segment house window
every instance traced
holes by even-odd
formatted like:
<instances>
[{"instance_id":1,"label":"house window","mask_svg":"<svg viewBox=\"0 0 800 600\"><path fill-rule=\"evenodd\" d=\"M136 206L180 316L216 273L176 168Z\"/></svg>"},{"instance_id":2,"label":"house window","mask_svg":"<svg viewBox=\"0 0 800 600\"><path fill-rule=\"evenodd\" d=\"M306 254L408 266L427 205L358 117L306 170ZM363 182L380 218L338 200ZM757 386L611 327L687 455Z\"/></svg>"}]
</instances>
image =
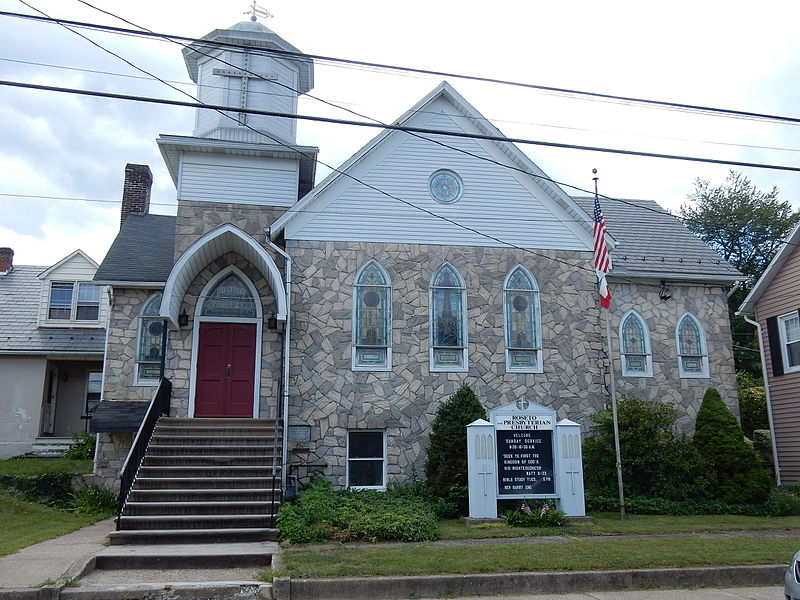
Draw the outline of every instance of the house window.
<instances>
[{"instance_id":1,"label":"house window","mask_svg":"<svg viewBox=\"0 0 800 600\"><path fill-rule=\"evenodd\" d=\"M504 286L504 301L507 371L516 372L542 372L540 321L540 313L538 287L534 278L523 266L516 266L507 277Z\"/></svg>"},{"instance_id":2,"label":"house window","mask_svg":"<svg viewBox=\"0 0 800 600\"><path fill-rule=\"evenodd\" d=\"M145 304L140 314L137 341L137 348L135 365L135 380L137 384L146 385L155 385L159 382L164 326L163 319L158 315L162 299L162 294L158 293L151 296Z\"/></svg>"},{"instance_id":3,"label":"house window","mask_svg":"<svg viewBox=\"0 0 800 600\"><path fill-rule=\"evenodd\" d=\"M48 315L48 319L57 320L70 320L72 315L72 305L74 286L74 282L61 282L53 281L51 283Z\"/></svg>"},{"instance_id":4,"label":"house window","mask_svg":"<svg viewBox=\"0 0 800 600\"><path fill-rule=\"evenodd\" d=\"M348 436L347 475L347 487L381 489L385 489L385 440L383 431L349 431Z\"/></svg>"},{"instance_id":5,"label":"house window","mask_svg":"<svg viewBox=\"0 0 800 600\"><path fill-rule=\"evenodd\" d=\"M620 337L622 361L622 375L629 377L652 377L652 358L648 328L643 318L635 310L630 310L622 317L620 328Z\"/></svg>"},{"instance_id":6,"label":"house window","mask_svg":"<svg viewBox=\"0 0 800 600\"><path fill-rule=\"evenodd\" d=\"M430 371L467 371L466 299L466 291L464 282L459 273L450 264L445 263L436 272L431 280L430 293Z\"/></svg>"},{"instance_id":7,"label":"house window","mask_svg":"<svg viewBox=\"0 0 800 600\"><path fill-rule=\"evenodd\" d=\"M87 374L86 397L86 415L88 416L92 415L101 400L102 384L102 371L89 371Z\"/></svg>"},{"instance_id":8,"label":"house window","mask_svg":"<svg viewBox=\"0 0 800 600\"><path fill-rule=\"evenodd\" d=\"M784 372L789 372L800 371L800 313L796 311L789 314L778 317L779 329L781 341L781 350L784 366Z\"/></svg>"},{"instance_id":9,"label":"house window","mask_svg":"<svg viewBox=\"0 0 800 600\"><path fill-rule=\"evenodd\" d=\"M391 284L388 276L382 267L372 259L360 269L356 276L353 297L353 345L352 366L353 370L374 370L386 371L391 370L391 325L392 321L391 304Z\"/></svg>"},{"instance_id":10,"label":"house window","mask_svg":"<svg viewBox=\"0 0 800 600\"><path fill-rule=\"evenodd\" d=\"M100 287L96 285L88 283L80 283L78 287L78 294L76 310L76 320L88 320L95 321L99 319L100 293Z\"/></svg>"},{"instance_id":11,"label":"house window","mask_svg":"<svg viewBox=\"0 0 800 600\"><path fill-rule=\"evenodd\" d=\"M686 313L679 321L676 331L677 344L679 359L679 372L681 378L703 378L708 377L708 361L704 331L700 323L691 313Z\"/></svg>"}]
</instances>

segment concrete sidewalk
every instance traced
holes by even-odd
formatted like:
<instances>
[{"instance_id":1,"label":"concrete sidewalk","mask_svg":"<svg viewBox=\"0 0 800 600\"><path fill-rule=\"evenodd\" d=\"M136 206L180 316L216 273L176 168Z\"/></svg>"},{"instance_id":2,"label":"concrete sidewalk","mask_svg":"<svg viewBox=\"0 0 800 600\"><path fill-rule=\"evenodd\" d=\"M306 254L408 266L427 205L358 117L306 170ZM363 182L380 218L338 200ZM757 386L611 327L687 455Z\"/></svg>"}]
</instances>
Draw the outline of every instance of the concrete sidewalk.
<instances>
[{"instance_id":1,"label":"concrete sidewalk","mask_svg":"<svg viewBox=\"0 0 800 600\"><path fill-rule=\"evenodd\" d=\"M0 589L40 587L44 582L80 577L83 568L95 555L107 546L106 535L115 528L114 519L107 519L68 534L26 547L13 554L0 557Z\"/></svg>"}]
</instances>

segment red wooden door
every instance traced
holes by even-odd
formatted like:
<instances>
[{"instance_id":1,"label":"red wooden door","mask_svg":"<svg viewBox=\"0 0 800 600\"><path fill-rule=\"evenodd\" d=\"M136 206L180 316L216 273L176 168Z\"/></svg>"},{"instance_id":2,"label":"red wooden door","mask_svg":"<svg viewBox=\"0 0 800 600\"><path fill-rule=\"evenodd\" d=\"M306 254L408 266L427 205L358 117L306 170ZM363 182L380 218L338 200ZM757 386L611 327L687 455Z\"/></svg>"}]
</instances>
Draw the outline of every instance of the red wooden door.
<instances>
[{"instance_id":1,"label":"red wooden door","mask_svg":"<svg viewBox=\"0 0 800 600\"><path fill-rule=\"evenodd\" d=\"M256 324L202 322L200 326L197 366L195 402L195 417L251 417L253 413L255 365Z\"/></svg>"}]
</instances>

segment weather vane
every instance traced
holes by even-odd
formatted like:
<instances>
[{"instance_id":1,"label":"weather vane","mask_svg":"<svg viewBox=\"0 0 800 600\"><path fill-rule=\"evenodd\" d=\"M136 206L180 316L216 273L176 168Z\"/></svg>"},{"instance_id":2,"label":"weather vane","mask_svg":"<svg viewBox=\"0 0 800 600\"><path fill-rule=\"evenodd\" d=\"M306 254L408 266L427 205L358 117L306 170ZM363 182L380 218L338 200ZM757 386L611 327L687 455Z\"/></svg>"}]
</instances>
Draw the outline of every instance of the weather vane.
<instances>
[{"instance_id":1,"label":"weather vane","mask_svg":"<svg viewBox=\"0 0 800 600\"><path fill-rule=\"evenodd\" d=\"M256 22L258 17L261 17L265 19L272 18L274 15L267 10L258 6L257 5L255 0L253 0L252 5L249 10L244 12L243 14L250 15L250 21Z\"/></svg>"}]
</instances>

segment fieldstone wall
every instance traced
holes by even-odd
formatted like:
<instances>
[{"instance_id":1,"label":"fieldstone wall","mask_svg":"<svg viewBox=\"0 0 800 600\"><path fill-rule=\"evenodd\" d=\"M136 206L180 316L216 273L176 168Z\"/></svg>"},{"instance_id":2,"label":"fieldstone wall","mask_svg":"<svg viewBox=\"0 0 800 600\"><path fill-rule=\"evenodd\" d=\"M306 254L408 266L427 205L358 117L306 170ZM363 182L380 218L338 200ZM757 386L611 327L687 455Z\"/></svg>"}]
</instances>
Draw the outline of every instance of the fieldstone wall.
<instances>
[{"instance_id":1,"label":"fieldstone wall","mask_svg":"<svg viewBox=\"0 0 800 600\"><path fill-rule=\"evenodd\" d=\"M526 251L516 249L343 242L310 242L288 240L287 247L293 258L292 335L290 373L290 425L309 425L311 442L290 442L289 469L305 480L310 470L301 465L327 463L324 474L338 485L345 486L347 430L374 429L387 431L387 481L404 481L415 473L422 476L429 428L438 405L464 383L471 385L487 411L521 397L556 410L559 418L567 418L587 426L591 415L604 407L608 399L608 366L605 348L605 315L600 312L590 252ZM664 304L658 298L658 288L649 283L614 285L615 305L611 315L615 353L619 352L616 334L621 314L634 306L648 321L654 354L654 378L623 379L615 360L618 391L673 402L681 409L681 426L689 431L704 390L713 384L735 405L735 378L724 291L720 287L673 286L674 299ZM392 372L367 372L351 370L352 296L354 273L369 259L377 259L392 279ZM469 371L465 373L429 372L428 286L433 272L447 260L464 276L467 290ZM519 263L535 276L540 289L544 373L506 373L502 290L506 275ZM710 359L710 379L679 379L674 330L677 319L687 310L694 313L706 329ZM311 452L293 452L298 446Z\"/></svg>"},{"instance_id":2,"label":"fieldstone wall","mask_svg":"<svg viewBox=\"0 0 800 600\"><path fill-rule=\"evenodd\" d=\"M133 433L102 433L98 435L96 457L93 474L102 479L104 485L111 487L115 490L119 490L119 473L131 447L134 435Z\"/></svg>"}]
</instances>

